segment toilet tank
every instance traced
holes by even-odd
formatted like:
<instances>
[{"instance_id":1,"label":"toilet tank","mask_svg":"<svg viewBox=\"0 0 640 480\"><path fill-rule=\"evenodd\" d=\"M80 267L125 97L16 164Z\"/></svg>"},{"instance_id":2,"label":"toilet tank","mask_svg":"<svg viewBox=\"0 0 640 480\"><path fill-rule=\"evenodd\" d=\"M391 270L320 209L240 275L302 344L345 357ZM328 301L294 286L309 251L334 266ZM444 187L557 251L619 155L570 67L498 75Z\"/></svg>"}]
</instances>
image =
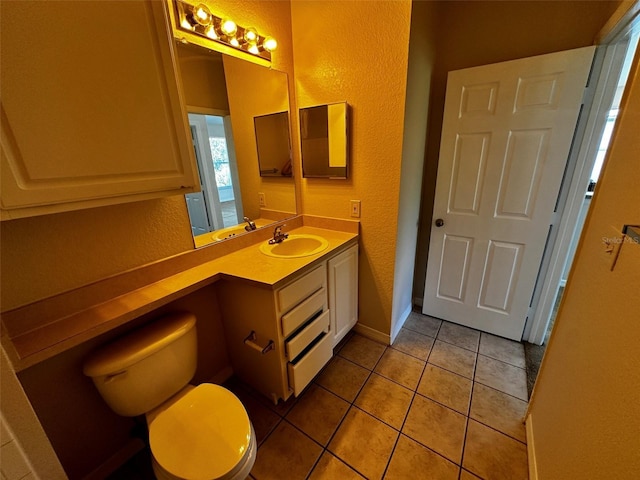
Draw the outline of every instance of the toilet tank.
<instances>
[{"instance_id":1,"label":"toilet tank","mask_svg":"<svg viewBox=\"0 0 640 480\"><path fill-rule=\"evenodd\" d=\"M148 412L182 389L193 377L197 363L197 341L194 315L190 313L177 313L159 319L93 352L84 364L83 373L91 378L101 395L114 412L123 416L137 416Z\"/></svg>"}]
</instances>

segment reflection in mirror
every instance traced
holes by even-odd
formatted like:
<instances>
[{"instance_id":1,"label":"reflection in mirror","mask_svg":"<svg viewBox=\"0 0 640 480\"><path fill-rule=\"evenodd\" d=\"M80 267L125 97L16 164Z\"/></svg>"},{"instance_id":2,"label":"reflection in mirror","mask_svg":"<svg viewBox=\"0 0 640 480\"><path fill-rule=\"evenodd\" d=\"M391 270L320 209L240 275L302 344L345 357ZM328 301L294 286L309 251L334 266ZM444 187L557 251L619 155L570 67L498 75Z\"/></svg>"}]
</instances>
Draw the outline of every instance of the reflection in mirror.
<instances>
[{"instance_id":1,"label":"reflection in mirror","mask_svg":"<svg viewBox=\"0 0 640 480\"><path fill-rule=\"evenodd\" d=\"M241 222L244 216L240 194L237 166L232 146L232 137L229 116L189 113L188 117L200 176L201 191L185 195L192 228L193 237L224 228L236 225Z\"/></svg>"},{"instance_id":2,"label":"reflection in mirror","mask_svg":"<svg viewBox=\"0 0 640 480\"><path fill-rule=\"evenodd\" d=\"M185 195L196 247L245 233L254 227L259 228L296 215L295 188L292 178L281 175L261 178L260 174L253 118L281 111L287 115L286 144L290 146L288 120L289 103L287 74L246 61L213 52L198 46L179 43L177 48L183 92L199 170L202 192Z\"/></svg>"},{"instance_id":3,"label":"reflection in mirror","mask_svg":"<svg viewBox=\"0 0 640 480\"><path fill-rule=\"evenodd\" d=\"M259 116L254 117L255 133L256 137L260 176L292 176L291 155L289 136L289 127L288 112L280 112L272 114Z\"/></svg>"},{"instance_id":4,"label":"reflection in mirror","mask_svg":"<svg viewBox=\"0 0 640 480\"><path fill-rule=\"evenodd\" d=\"M341 179L348 178L348 106L345 102L300 109L300 121L303 173L303 177L323 177Z\"/></svg>"}]
</instances>

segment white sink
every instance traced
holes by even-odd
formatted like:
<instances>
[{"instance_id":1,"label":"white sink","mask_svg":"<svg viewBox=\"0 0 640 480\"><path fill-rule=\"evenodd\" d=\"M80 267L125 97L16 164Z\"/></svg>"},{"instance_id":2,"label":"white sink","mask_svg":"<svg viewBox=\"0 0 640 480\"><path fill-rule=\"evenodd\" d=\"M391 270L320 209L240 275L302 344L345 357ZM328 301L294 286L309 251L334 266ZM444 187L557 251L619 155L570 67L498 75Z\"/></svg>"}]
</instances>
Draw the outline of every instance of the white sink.
<instances>
[{"instance_id":1,"label":"white sink","mask_svg":"<svg viewBox=\"0 0 640 480\"><path fill-rule=\"evenodd\" d=\"M259 248L262 253L269 256L283 258L298 258L313 255L324 251L328 246L328 241L322 237L316 235L306 234L292 234L286 239L279 243L273 244L266 242L260 244Z\"/></svg>"},{"instance_id":2,"label":"white sink","mask_svg":"<svg viewBox=\"0 0 640 480\"><path fill-rule=\"evenodd\" d=\"M212 236L212 240L222 240L233 237L237 235L247 233L244 227L244 224L235 226L229 227L216 231Z\"/></svg>"}]
</instances>

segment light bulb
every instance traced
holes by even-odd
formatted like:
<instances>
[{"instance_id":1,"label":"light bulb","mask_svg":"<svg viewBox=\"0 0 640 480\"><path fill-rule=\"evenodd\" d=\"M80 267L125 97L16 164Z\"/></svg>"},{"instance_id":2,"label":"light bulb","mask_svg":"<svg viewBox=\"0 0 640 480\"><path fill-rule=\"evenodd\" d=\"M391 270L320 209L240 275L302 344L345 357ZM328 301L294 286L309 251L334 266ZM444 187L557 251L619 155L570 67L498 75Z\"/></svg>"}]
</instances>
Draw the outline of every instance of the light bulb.
<instances>
[{"instance_id":1,"label":"light bulb","mask_svg":"<svg viewBox=\"0 0 640 480\"><path fill-rule=\"evenodd\" d=\"M236 37L232 37L229 41L229 43L235 47L239 47L241 45Z\"/></svg>"},{"instance_id":2,"label":"light bulb","mask_svg":"<svg viewBox=\"0 0 640 480\"><path fill-rule=\"evenodd\" d=\"M222 32L226 35L230 36L235 34L237 30L237 25L232 20L228 19L224 19L221 24L220 28Z\"/></svg>"},{"instance_id":3,"label":"light bulb","mask_svg":"<svg viewBox=\"0 0 640 480\"><path fill-rule=\"evenodd\" d=\"M204 32L206 36L212 39L216 39L219 37L218 36L213 25L210 25L206 27L205 32Z\"/></svg>"},{"instance_id":4,"label":"light bulb","mask_svg":"<svg viewBox=\"0 0 640 480\"><path fill-rule=\"evenodd\" d=\"M251 27L244 29L244 39L247 43L251 44L255 44L257 42L258 38L258 33L256 29Z\"/></svg>"},{"instance_id":5,"label":"light bulb","mask_svg":"<svg viewBox=\"0 0 640 480\"><path fill-rule=\"evenodd\" d=\"M268 37L264 40L263 44L263 48L268 51L270 52L274 51L277 47L277 41L272 37Z\"/></svg>"},{"instance_id":6,"label":"light bulb","mask_svg":"<svg viewBox=\"0 0 640 480\"><path fill-rule=\"evenodd\" d=\"M207 26L211 24L212 20L212 15L208 7L204 4L200 4L194 8L193 13L194 20L199 24L203 26Z\"/></svg>"},{"instance_id":7,"label":"light bulb","mask_svg":"<svg viewBox=\"0 0 640 480\"><path fill-rule=\"evenodd\" d=\"M194 28L192 24L185 18L181 21L181 27L187 30L193 30Z\"/></svg>"},{"instance_id":8,"label":"light bulb","mask_svg":"<svg viewBox=\"0 0 640 480\"><path fill-rule=\"evenodd\" d=\"M259 55L260 53L260 51L256 43L252 44L251 44L247 51L255 55Z\"/></svg>"}]
</instances>

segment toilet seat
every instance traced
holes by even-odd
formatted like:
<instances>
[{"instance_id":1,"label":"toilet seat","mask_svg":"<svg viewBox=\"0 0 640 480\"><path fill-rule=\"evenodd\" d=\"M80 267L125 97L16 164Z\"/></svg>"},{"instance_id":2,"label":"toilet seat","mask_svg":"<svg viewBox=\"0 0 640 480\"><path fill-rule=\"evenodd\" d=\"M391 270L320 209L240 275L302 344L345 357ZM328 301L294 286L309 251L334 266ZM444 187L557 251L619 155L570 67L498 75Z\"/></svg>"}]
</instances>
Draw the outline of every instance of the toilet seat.
<instances>
[{"instance_id":1,"label":"toilet seat","mask_svg":"<svg viewBox=\"0 0 640 480\"><path fill-rule=\"evenodd\" d=\"M149 437L151 450L154 458L161 467L172 475L181 478L200 478L215 479L229 475L237 468L249 451L252 437L252 427L245 409L240 401L229 391L217 385L211 384L202 384L189 391L158 414L149 424Z\"/></svg>"}]
</instances>

